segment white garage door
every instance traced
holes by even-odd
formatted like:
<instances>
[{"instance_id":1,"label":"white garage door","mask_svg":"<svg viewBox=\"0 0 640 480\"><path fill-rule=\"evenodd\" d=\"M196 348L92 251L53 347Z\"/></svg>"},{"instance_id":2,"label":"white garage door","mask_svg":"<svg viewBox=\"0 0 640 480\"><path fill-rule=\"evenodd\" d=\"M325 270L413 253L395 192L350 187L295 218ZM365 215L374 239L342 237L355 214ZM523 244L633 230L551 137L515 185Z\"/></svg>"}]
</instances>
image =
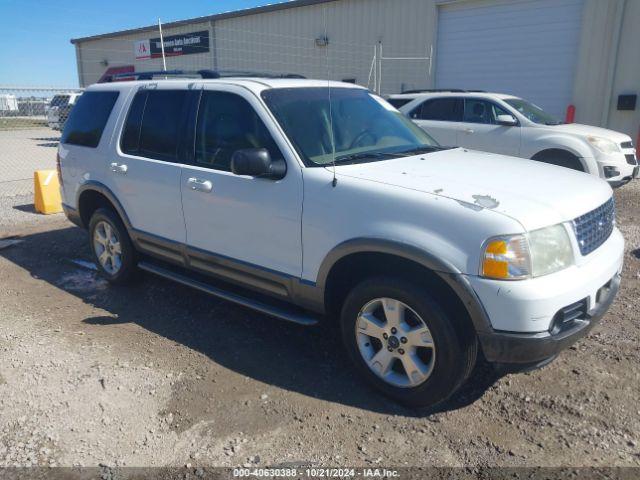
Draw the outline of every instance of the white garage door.
<instances>
[{"instance_id":1,"label":"white garage door","mask_svg":"<svg viewBox=\"0 0 640 480\"><path fill-rule=\"evenodd\" d=\"M439 10L436 73L436 88L478 89L518 95L531 101L563 119L567 105L571 103L574 75L577 62L583 6L583 0L522 0L518 1L473 1L442 5Z\"/></svg>"}]
</instances>

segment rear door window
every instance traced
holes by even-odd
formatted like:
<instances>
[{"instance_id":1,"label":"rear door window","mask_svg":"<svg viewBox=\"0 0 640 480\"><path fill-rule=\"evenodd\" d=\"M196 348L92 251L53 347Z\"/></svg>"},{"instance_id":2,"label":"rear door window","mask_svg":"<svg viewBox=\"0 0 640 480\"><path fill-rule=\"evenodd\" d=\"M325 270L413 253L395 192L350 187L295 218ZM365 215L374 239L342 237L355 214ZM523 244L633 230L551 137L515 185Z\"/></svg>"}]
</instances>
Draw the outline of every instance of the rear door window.
<instances>
[{"instance_id":1,"label":"rear door window","mask_svg":"<svg viewBox=\"0 0 640 480\"><path fill-rule=\"evenodd\" d=\"M178 160L178 150L180 142L182 129L186 122L189 90L148 90L137 93L131 105L123 131L121 145L123 152L144 157L173 162Z\"/></svg>"},{"instance_id":2,"label":"rear door window","mask_svg":"<svg viewBox=\"0 0 640 480\"><path fill-rule=\"evenodd\" d=\"M96 148L100 141L103 131L108 120L114 105L119 95L118 91L91 91L85 93L79 98L77 103L71 111L60 140L64 144L76 145L85 147Z\"/></svg>"},{"instance_id":3,"label":"rear door window","mask_svg":"<svg viewBox=\"0 0 640 480\"><path fill-rule=\"evenodd\" d=\"M417 119L443 121L458 122L462 120L462 116L463 104L462 99L451 97L445 98L438 98L425 101L423 104L415 109L412 117Z\"/></svg>"}]
</instances>

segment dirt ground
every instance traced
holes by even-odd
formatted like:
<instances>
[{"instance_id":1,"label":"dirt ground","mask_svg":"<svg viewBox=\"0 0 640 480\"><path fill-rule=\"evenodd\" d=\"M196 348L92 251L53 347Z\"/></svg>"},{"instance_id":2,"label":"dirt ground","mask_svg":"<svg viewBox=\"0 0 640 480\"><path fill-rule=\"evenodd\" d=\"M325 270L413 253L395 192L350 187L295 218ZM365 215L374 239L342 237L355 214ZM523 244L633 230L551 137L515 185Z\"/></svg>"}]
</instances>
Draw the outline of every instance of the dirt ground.
<instances>
[{"instance_id":1,"label":"dirt ground","mask_svg":"<svg viewBox=\"0 0 640 480\"><path fill-rule=\"evenodd\" d=\"M496 378L487 367L480 367L464 391L438 412L404 410L371 390L352 373L336 334L328 327L304 328L258 314L146 274L132 288L109 287L93 270L73 262L90 260L86 233L68 223L62 215L43 217L33 213L26 196L0 201L0 237L18 236L23 242L0 250L0 466L56 465L61 466L261 466L310 464L320 466L640 466L640 303L640 180L616 191L619 225L627 241L623 285L614 305L595 331L542 370Z\"/></svg>"}]
</instances>

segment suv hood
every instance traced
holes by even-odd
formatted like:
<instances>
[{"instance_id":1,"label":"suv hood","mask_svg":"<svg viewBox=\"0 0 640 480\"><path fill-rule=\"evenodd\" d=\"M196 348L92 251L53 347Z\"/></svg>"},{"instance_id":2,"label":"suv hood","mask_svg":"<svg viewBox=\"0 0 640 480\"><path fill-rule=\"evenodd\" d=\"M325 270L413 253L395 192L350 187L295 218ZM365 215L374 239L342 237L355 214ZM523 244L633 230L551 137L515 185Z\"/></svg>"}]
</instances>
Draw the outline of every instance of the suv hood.
<instances>
[{"instance_id":1,"label":"suv hood","mask_svg":"<svg viewBox=\"0 0 640 480\"><path fill-rule=\"evenodd\" d=\"M562 124L549 126L545 125L540 126L540 127L553 132L559 133L563 133L581 136L591 136L604 138L613 141L618 144L625 142L630 141L631 137L626 134L603 128L587 125L571 123L573 124Z\"/></svg>"},{"instance_id":2,"label":"suv hood","mask_svg":"<svg viewBox=\"0 0 640 480\"><path fill-rule=\"evenodd\" d=\"M442 151L402 158L352 165L343 165L336 168L337 175L386 184L455 200L464 208L493 210L516 220L528 231L571 220L605 203L612 196L612 190L606 182L592 175L530 160L456 148Z\"/></svg>"}]
</instances>

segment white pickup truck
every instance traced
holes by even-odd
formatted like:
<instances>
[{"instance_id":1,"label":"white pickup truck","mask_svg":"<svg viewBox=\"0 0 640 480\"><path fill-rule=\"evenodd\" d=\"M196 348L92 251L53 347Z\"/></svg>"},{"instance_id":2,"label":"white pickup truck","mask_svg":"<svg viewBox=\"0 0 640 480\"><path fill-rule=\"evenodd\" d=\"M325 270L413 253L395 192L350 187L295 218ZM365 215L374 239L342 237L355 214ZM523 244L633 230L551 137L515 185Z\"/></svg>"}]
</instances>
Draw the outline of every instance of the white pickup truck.
<instances>
[{"instance_id":1,"label":"white pickup truck","mask_svg":"<svg viewBox=\"0 0 640 480\"><path fill-rule=\"evenodd\" d=\"M624 242L616 226L611 186L598 178L552 165L504 156L443 147L385 101L354 84L263 76L252 78L160 79L92 85L79 100L64 129L58 152L64 209L70 220L89 230L89 242L100 272L112 283L128 282L139 268L267 314L308 326L323 321L339 330L357 371L381 391L406 405L434 405L450 397L470 375L481 351L484 360L510 368L523 369L544 365L591 330L611 305L620 284Z\"/></svg>"},{"instance_id":2,"label":"white pickup truck","mask_svg":"<svg viewBox=\"0 0 640 480\"><path fill-rule=\"evenodd\" d=\"M639 166L632 140L628 135L610 130L581 124L565 124L526 100L510 95L471 91L440 91L423 93L410 93L391 95L388 100L443 145L454 145L472 149L526 158L562 166L601 177L614 186L621 186L639 176Z\"/></svg>"}]
</instances>

